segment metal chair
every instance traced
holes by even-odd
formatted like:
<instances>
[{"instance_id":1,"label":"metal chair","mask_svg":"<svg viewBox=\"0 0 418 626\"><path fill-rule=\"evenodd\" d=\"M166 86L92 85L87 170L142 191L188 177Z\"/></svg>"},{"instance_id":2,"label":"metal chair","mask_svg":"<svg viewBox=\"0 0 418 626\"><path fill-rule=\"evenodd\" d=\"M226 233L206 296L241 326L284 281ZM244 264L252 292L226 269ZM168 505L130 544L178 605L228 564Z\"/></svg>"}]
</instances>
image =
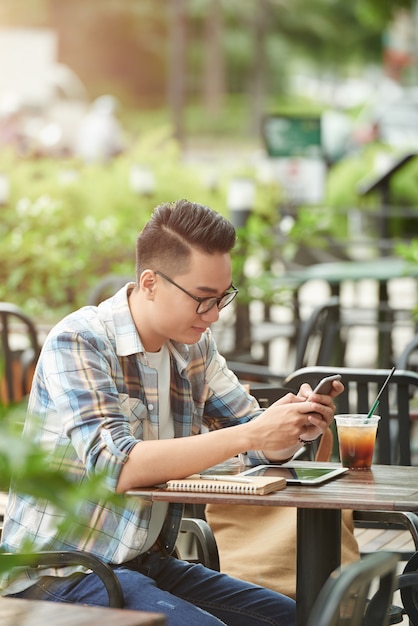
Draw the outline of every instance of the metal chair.
<instances>
[{"instance_id":1,"label":"metal chair","mask_svg":"<svg viewBox=\"0 0 418 626\"><path fill-rule=\"evenodd\" d=\"M316 307L301 328L296 348L295 370L310 364L315 365L329 365L333 362L341 362L343 354L343 347L339 333L340 329L340 302L338 297L332 297L326 302Z\"/></svg>"},{"instance_id":2,"label":"metal chair","mask_svg":"<svg viewBox=\"0 0 418 626\"><path fill-rule=\"evenodd\" d=\"M389 609L395 587L396 571L398 560L397 555L389 552L377 552L334 572L326 582L317 599L310 614L307 626L386 626L389 622ZM370 600L369 596L378 581L378 588Z\"/></svg>"},{"instance_id":3,"label":"metal chair","mask_svg":"<svg viewBox=\"0 0 418 626\"><path fill-rule=\"evenodd\" d=\"M107 298L114 295L114 293L124 286L126 283L135 281L135 277L115 274L107 274L98 281L89 294L87 305L97 306L101 302Z\"/></svg>"},{"instance_id":4,"label":"metal chair","mask_svg":"<svg viewBox=\"0 0 418 626\"><path fill-rule=\"evenodd\" d=\"M410 416L411 387L418 387L418 373L396 370L379 403L379 414L381 418L379 424L376 445L376 461L380 464L391 465L389 464L411 465ZM309 382L313 388L322 377L334 374L341 374L345 390L335 401L338 413L368 413L379 390L389 374L389 370L372 369L338 368L320 366L303 368L285 378L285 385L296 391L302 382ZM409 531L414 542L415 550L418 550L418 514L389 511L370 512L366 511L353 511L354 524L358 527L397 529L403 528ZM404 561L412 557L413 552L398 551Z\"/></svg>"},{"instance_id":5,"label":"metal chair","mask_svg":"<svg viewBox=\"0 0 418 626\"><path fill-rule=\"evenodd\" d=\"M418 373L401 370L396 370L388 386L380 399L379 406L379 413L381 420L379 424L376 450L378 463L385 464L411 465L410 426L410 386L418 388ZM297 390L302 382L307 382L314 386L321 378L333 374L340 374L345 388L344 392L336 398L337 412L342 413L354 412L367 414L380 388L389 374L389 370L383 369L352 368L321 366L313 366L299 369L287 377L284 382L286 387Z\"/></svg>"},{"instance_id":6,"label":"metal chair","mask_svg":"<svg viewBox=\"0 0 418 626\"><path fill-rule=\"evenodd\" d=\"M407 370L413 371L417 371L418 367L418 358L413 358L414 353L418 350L418 332L413 338L404 348L397 360L397 368Z\"/></svg>"},{"instance_id":7,"label":"metal chair","mask_svg":"<svg viewBox=\"0 0 418 626\"><path fill-rule=\"evenodd\" d=\"M220 571L220 566L219 555L215 537L213 532L210 526L202 515L202 518L196 517L195 518L183 517L180 528L180 533L188 533L192 539L192 544L196 549L196 557L188 556L186 560L190 562L201 563L207 567L216 571ZM181 559L181 551L178 550L178 555Z\"/></svg>"},{"instance_id":8,"label":"metal chair","mask_svg":"<svg viewBox=\"0 0 418 626\"><path fill-rule=\"evenodd\" d=\"M309 365L328 365L334 362L341 362L344 350L343 343L340 336L340 305L339 298L333 297L326 302L316 307L307 319L302 323L297 331L297 336L294 370ZM274 373L268 366L238 362L239 361L227 360L229 368L241 379L246 381L270 383L283 383L286 374Z\"/></svg>"},{"instance_id":9,"label":"metal chair","mask_svg":"<svg viewBox=\"0 0 418 626\"><path fill-rule=\"evenodd\" d=\"M32 553L12 553L0 551L0 570L5 571L15 568L54 567L81 565L93 571L102 581L107 590L109 601L109 607L116 608L123 608L124 604L122 588L118 579L111 566L98 557L90 553L78 550L52 551L44 551ZM180 533L190 533L196 545L196 558L185 559L190 562L200 563L213 570L220 571L219 558L215 537L208 523L204 520L184 517L181 522ZM177 548L174 555L180 558Z\"/></svg>"},{"instance_id":10,"label":"metal chair","mask_svg":"<svg viewBox=\"0 0 418 626\"><path fill-rule=\"evenodd\" d=\"M37 331L34 322L16 305L6 302L0 302L0 401L4 404L20 401L29 393L33 371L40 353L40 348ZM17 345L16 338L23 339L23 345Z\"/></svg>"},{"instance_id":11,"label":"metal chair","mask_svg":"<svg viewBox=\"0 0 418 626\"><path fill-rule=\"evenodd\" d=\"M418 332L405 346L397 360L396 365L398 369L418 372ZM416 428L418 421L418 407L415 401L415 408L411 408L410 414ZM410 390L411 400L414 395L414 389L412 386Z\"/></svg>"},{"instance_id":12,"label":"metal chair","mask_svg":"<svg viewBox=\"0 0 418 626\"><path fill-rule=\"evenodd\" d=\"M48 551L37 553L16 554L4 552L0 552L0 564L3 569L12 569L16 567L22 568L45 567L56 567L81 565L91 570L99 576L107 590L109 601L109 607L114 608L123 608L124 604L122 589L118 578L110 566L99 558L86 552L74 550L75 551Z\"/></svg>"},{"instance_id":13,"label":"metal chair","mask_svg":"<svg viewBox=\"0 0 418 626\"><path fill-rule=\"evenodd\" d=\"M249 391L252 396L256 398L261 407L266 408L282 397L289 393L293 391L289 388L272 385L263 385L256 383L249 383Z\"/></svg>"},{"instance_id":14,"label":"metal chair","mask_svg":"<svg viewBox=\"0 0 418 626\"><path fill-rule=\"evenodd\" d=\"M408 615L411 625L414 626L418 623L418 551L409 559L402 573L397 578L396 590L399 588L403 606L403 613Z\"/></svg>"}]
</instances>

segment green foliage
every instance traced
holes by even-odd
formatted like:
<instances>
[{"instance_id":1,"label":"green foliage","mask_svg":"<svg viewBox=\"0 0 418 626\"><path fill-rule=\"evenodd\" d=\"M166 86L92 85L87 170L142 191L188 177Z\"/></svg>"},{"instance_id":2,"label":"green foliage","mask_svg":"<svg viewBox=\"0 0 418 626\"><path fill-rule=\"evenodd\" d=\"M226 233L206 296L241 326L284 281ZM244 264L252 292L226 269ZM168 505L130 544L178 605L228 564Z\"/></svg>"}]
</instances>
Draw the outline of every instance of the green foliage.
<instances>
[{"instance_id":1,"label":"green foliage","mask_svg":"<svg viewBox=\"0 0 418 626\"><path fill-rule=\"evenodd\" d=\"M206 179L211 172L211 163L182 162L178 144L172 139L169 127L159 127L132 144L126 153L108 164L87 166L75 160L61 161L48 159L24 160L7 153L0 154L0 169L9 177L11 189L10 201L0 212L0 300L13 302L38 319L48 323L87 303L90 292L103 276L110 273L134 277L135 265L135 242L139 232L158 204L184 197L210 206L221 213L227 214L226 198L229 180L236 175L255 176L251 169L242 170L232 164L215 172L215 186L209 187ZM248 233L251 256L264 255L272 243L268 230L276 218L278 195L276 187L257 183L255 212L263 222ZM151 169L155 177L155 193L151 196L140 196L130 186L131 167L138 165Z\"/></svg>"},{"instance_id":2,"label":"green foliage","mask_svg":"<svg viewBox=\"0 0 418 626\"><path fill-rule=\"evenodd\" d=\"M11 180L11 202L1 211L0 234L2 244L0 251L0 300L12 301L38 316L52 310L59 314L86 303L89 291L100 277L110 272L133 275L135 239L156 204L183 196L186 190L191 197L202 199L203 189L196 185L194 174L180 166L176 148L159 132L132 149L129 153L105 165L84 166L74 161L65 163L45 159L24 161L2 156L1 168ZM157 187L154 197L140 197L129 187L130 167L139 162L154 167Z\"/></svg>"},{"instance_id":3,"label":"green foliage","mask_svg":"<svg viewBox=\"0 0 418 626\"><path fill-rule=\"evenodd\" d=\"M122 179L123 173L117 161L106 168L88 168L81 170L78 165L68 164L69 169L63 169L61 164L50 161L40 161L34 163L25 163L8 171L12 187L11 203L3 211L2 232L0 299L11 300L38 314L43 310L65 309L66 305L85 303L85 298L95 275L106 273L116 265L122 265L132 258L132 231L142 226L145 217L134 194L127 191Z\"/></svg>"},{"instance_id":4,"label":"green foliage","mask_svg":"<svg viewBox=\"0 0 418 626\"><path fill-rule=\"evenodd\" d=\"M352 153L334 165L329 172L327 180L326 199L326 203L333 208L341 208L354 207L364 202L359 192L359 184L367 179L373 177L375 170L375 163L379 154L383 153L390 154L390 149L378 144L371 144L363 150Z\"/></svg>"},{"instance_id":5,"label":"green foliage","mask_svg":"<svg viewBox=\"0 0 418 626\"><path fill-rule=\"evenodd\" d=\"M362 186L375 180L384 170L378 167L380 161L399 158L388 146L376 143L348 155L330 168L327 177L324 203L318 207L306 206L297 207L296 218L281 249L282 257L288 262L295 260L301 248L330 251L336 256L346 254L352 235L352 227L349 219L355 212L363 218L361 237L369 237L371 243L378 238L375 220L367 221L367 216L380 211L382 202L379 192L375 191L364 196L361 192ZM418 159L412 159L408 164L400 169L392 176L389 188L391 207L401 206L418 207ZM416 234L416 218L391 217L389 225L389 233L391 237L408 238ZM394 253L407 258L414 254L415 247L413 241L411 246L398 246ZM333 251L331 246L338 244Z\"/></svg>"},{"instance_id":6,"label":"green foliage","mask_svg":"<svg viewBox=\"0 0 418 626\"><path fill-rule=\"evenodd\" d=\"M285 255L288 259L292 258L291 251L296 252L300 245L306 245L311 248L316 249L327 246L326 237L331 235L337 238L346 234L346 228L341 219L335 220L332 211L323 207L300 207L297 214L297 218L290 232L285 248Z\"/></svg>"},{"instance_id":7,"label":"green foliage","mask_svg":"<svg viewBox=\"0 0 418 626\"><path fill-rule=\"evenodd\" d=\"M417 206L418 202L418 158L413 158L393 176L391 183L390 190L393 205L413 206Z\"/></svg>"},{"instance_id":8,"label":"green foliage","mask_svg":"<svg viewBox=\"0 0 418 626\"><path fill-rule=\"evenodd\" d=\"M45 451L35 444L31 437L26 437L22 433L26 410L26 401L8 407L0 406L0 491L7 491L12 480L16 489L21 493L28 494L36 498L47 499L72 518L74 517L74 505L77 500L88 494L95 494L95 498L107 498L111 497L101 475L92 476L84 486L69 480L64 473L51 465L51 459Z\"/></svg>"},{"instance_id":9,"label":"green foliage","mask_svg":"<svg viewBox=\"0 0 418 626\"><path fill-rule=\"evenodd\" d=\"M187 129L187 136L196 137L208 137L208 141L218 141L223 139L230 143L232 137L236 137L243 134L248 127L248 108L247 104L241 97L235 96L231 96L223 100L222 113L218 115L208 115L203 129L202 126L202 108L199 103L193 102L189 104L185 113L185 125Z\"/></svg>"},{"instance_id":10,"label":"green foliage","mask_svg":"<svg viewBox=\"0 0 418 626\"><path fill-rule=\"evenodd\" d=\"M415 267L418 263L418 238L415 238L407 244L397 244L395 251L398 256L404 259L409 263ZM416 305L413 310L414 317L418 322L418 305Z\"/></svg>"},{"instance_id":11,"label":"green foliage","mask_svg":"<svg viewBox=\"0 0 418 626\"><path fill-rule=\"evenodd\" d=\"M413 6L412 0L386 0L386 2L382 2L379 0L356 0L353 4L354 11L359 21L364 27L380 31L384 30L388 23L394 16L397 10L404 8L408 10L412 10Z\"/></svg>"},{"instance_id":12,"label":"green foliage","mask_svg":"<svg viewBox=\"0 0 418 626\"><path fill-rule=\"evenodd\" d=\"M104 477L100 475L91 476L88 481L81 484L72 481L60 470L53 467L49 455L34 443L32 439L22 435L22 428L26 407L25 402L9 407L0 406L0 491L8 491L10 483L13 482L14 489L20 493L29 495L35 499L46 500L63 516L63 520L59 527L63 533L72 532L77 528L81 530L80 520L77 514L77 503L84 498L93 498L118 503L121 496L111 493L105 485ZM2 557L0 561L0 574L10 568L7 559ZM28 544L24 550L29 552L32 547Z\"/></svg>"},{"instance_id":13,"label":"green foliage","mask_svg":"<svg viewBox=\"0 0 418 626\"><path fill-rule=\"evenodd\" d=\"M327 184L326 203L329 208L329 214L331 231L338 236L347 237L349 233L348 228L348 219L351 209L358 208L365 215L381 209L382 200L379 192L375 191L363 196L360 187L366 183L375 181L379 175L379 170L376 165L382 156L397 158L391 149L379 144L372 144L363 150L343 159L330 170ZM394 207L402 205L414 207L418 206L418 159L414 159L405 166L401 168L391 177L389 185L390 205ZM412 231L403 218L391 218L390 223L390 235L394 237L414 234L415 226L411 224ZM381 174L386 170L380 170ZM372 231L368 235L373 236Z\"/></svg>"},{"instance_id":14,"label":"green foliage","mask_svg":"<svg viewBox=\"0 0 418 626\"><path fill-rule=\"evenodd\" d=\"M410 263L416 266L418 263L418 239L414 239L414 240L407 244L399 244L396 248L396 252L409 263Z\"/></svg>"}]
</instances>

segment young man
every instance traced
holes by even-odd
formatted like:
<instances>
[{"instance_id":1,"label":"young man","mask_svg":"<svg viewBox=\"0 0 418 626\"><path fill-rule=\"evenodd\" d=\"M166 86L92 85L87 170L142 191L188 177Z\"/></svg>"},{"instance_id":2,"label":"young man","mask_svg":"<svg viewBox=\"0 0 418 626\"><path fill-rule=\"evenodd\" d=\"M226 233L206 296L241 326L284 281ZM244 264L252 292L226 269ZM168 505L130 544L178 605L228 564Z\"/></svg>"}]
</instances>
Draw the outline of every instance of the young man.
<instances>
[{"instance_id":1,"label":"young man","mask_svg":"<svg viewBox=\"0 0 418 626\"><path fill-rule=\"evenodd\" d=\"M206 207L185 200L159 206L138 238L136 280L97 307L85 307L67 317L52 330L45 343L35 372L25 432L50 452L52 461L76 481L87 481L94 472L105 472L109 489L122 494L131 488L148 486L195 473L246 451L254 462L282 461L292 456L306 441L316 439L334 418L333 399L344 387L336 382L330 396L312 395L310 385L302 386L298 396L289 394L264 412L240 384L218 352L209 327L218 319L219 310L231 302L238 291L232 285L230 252L235 242L235 232L228 220ZM34 542L35 550L77 548L91 552L111 564L121 581L126 608L165 612L168 625L231 626L294 625L295 605L289 598L170 556L176 539L182 508L171 504L166 510L145 499L125 497L123 506L81 499L78 505L79 526L65 535L58 530L59 513L43 502L11 492L3 535L3 548L18 552L26 539ZM68 568L38 571L5 585L3 593L22 597L101 605L107 605L105 590L95 574Z\"/></svg>"}]
</instances>

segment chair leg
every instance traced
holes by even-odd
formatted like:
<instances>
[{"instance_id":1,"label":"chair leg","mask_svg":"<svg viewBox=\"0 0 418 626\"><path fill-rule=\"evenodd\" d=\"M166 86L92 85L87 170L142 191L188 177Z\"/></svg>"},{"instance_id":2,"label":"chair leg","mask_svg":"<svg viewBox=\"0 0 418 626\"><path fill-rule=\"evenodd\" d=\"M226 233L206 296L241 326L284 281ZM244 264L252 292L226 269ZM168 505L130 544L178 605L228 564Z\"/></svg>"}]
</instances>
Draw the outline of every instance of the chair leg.
<instances>
[{"instance_id":1,"label":"chair leg","mask_svg":"<svg viewBox=\"0 0 418 626\"><path fill-rule=\"evenodd\" d=\"M409 618L412 625L418 624L418 551L407 563L402 573L397 580L397 586L400 590L403 606Z\"/></svg>"}]
</instances>

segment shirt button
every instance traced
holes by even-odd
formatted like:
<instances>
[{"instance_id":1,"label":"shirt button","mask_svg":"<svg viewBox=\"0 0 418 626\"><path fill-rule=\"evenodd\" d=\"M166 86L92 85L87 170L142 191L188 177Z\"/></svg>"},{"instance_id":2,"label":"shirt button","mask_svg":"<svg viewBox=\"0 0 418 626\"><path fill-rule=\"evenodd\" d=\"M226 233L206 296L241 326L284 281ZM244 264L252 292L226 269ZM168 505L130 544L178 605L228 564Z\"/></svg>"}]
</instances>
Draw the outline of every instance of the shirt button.
<instances>
[{"instance_id":1,"label":"shirt button","mask_svg":"<svg viewBox=\"0 0 418 626\"><path fill-rule=\"evenodd\" d=\"M154 406L151 402L149 405L148 403L148 408L150 411L153 410Z\"/></svg>"}]
</instances>

